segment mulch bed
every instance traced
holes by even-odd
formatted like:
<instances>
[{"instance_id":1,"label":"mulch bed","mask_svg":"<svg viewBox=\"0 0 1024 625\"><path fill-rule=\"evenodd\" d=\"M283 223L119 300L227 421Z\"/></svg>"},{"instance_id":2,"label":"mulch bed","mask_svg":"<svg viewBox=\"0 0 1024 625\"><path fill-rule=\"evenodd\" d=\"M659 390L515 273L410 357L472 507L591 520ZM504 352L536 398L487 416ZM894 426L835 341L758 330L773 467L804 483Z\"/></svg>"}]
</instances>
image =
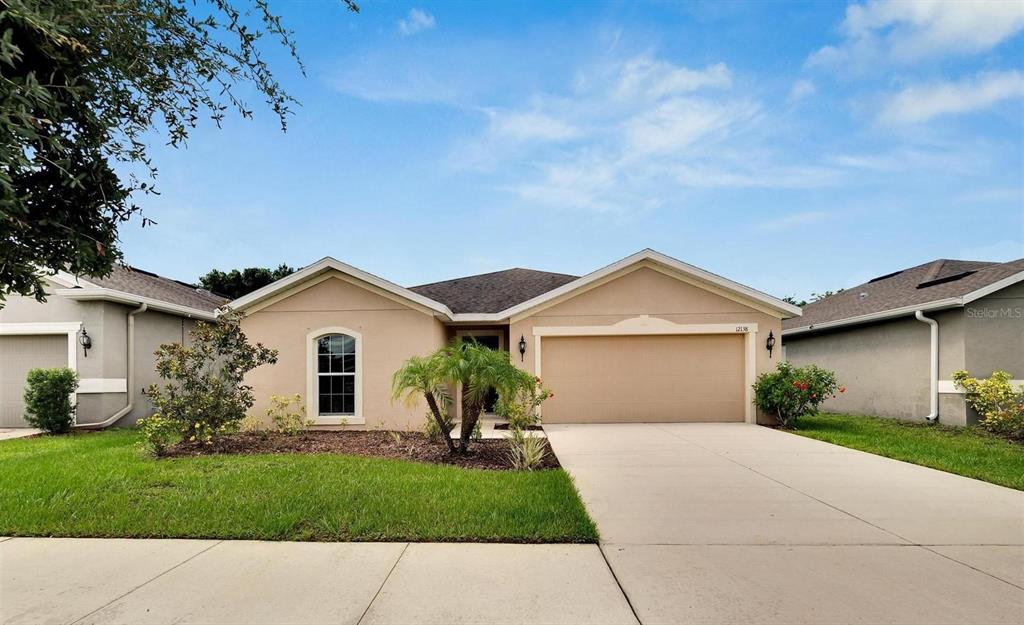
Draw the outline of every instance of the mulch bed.
<instances>
[{"instance_id":1,"label":"mulch bed","mask_svg":"<svg viewBox=\"0 0 1024 625\"><path fill-rule=\"evenodd\" d=\"M504 440L488 439L472 443L466 455L450 455L445 444L431 441L421 432L398 432L398 437L387 431L352 431L309 431L291 436L270 432L244 432L222 436L209 445L198 442L182 441L171 448L164 456L169 457L199 456L217 454L286 454L293 453L326 454L331 453L408 460L480 469L511 469L508 459L508 443ZM540 469L559 468L560 464L549 446L548 453Z\"/></svg>"}]
</instances>

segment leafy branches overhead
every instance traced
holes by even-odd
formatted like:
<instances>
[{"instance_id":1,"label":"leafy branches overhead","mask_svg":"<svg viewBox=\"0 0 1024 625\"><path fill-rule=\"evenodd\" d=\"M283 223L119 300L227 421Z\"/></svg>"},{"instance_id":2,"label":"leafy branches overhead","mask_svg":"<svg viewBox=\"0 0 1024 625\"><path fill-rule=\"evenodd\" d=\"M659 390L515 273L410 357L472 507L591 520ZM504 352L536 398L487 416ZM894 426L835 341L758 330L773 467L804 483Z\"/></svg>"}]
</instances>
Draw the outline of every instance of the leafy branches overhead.
<instances>
[{"instance_id":1,"label":"leafy branches overhead","mask_svg":"<svg viewBox=\"0 0 1024 625\"><path fill-rule=\"evenodd\" d=\"M281 263L277 268L249 267L241 270L235 269L228 271L213 269L200 277L200 282L204 289L222 295L231 299L236 299L295 272L295 268Z\"/></svg>"},{"instance_id":2,"label":"leafy branches overhead","mask_svg":"<svg viewBox=\"0 0 1024 625\"><path fill-rule=\"evenodd\" d=\"M117 228L140 211L131 200L132 192L151 192L156 170L145 146L153 132L164 133L171 146L181 145L204 116L219 124L231 110L248 119L254 113L238 94L240 88L254 86L285 129L295 100L282 89L262 55L262 43L270 37L298 61L294 40L265 0L0 0L0 301L8 292L44 298L37 266L53 272L63 269L76 274L106 275L120 255L117 245ZM136 166L142 170L123 177L114 169L120 165L129 171ZM352 11L359 10L352 0L341 0Z\"/></svg>"}]
</instances>

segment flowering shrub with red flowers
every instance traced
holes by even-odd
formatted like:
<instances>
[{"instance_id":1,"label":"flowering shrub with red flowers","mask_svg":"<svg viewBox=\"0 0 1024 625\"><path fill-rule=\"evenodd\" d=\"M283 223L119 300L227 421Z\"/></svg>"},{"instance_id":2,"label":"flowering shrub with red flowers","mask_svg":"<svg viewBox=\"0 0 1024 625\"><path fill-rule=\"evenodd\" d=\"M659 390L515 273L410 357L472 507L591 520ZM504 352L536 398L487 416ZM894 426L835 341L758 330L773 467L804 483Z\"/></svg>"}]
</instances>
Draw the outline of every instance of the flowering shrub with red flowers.
<instances>
[{"instance_id":1,"label":"flowering shrub with red flowers","mask_svg":"<svg viewBox=\"0 0 1024 625\"><path fill-rule=\"evenodd\" d=\"M755 397L754 404L762 411L773 414L778 420L781 427L794 428L800 417L816 414L821 403L847 390L838 385L834 372L812 365L797 368L786 362L780 362L775 371L763 374L758 377L753 387Z\"/></svg>"}]
</instances>

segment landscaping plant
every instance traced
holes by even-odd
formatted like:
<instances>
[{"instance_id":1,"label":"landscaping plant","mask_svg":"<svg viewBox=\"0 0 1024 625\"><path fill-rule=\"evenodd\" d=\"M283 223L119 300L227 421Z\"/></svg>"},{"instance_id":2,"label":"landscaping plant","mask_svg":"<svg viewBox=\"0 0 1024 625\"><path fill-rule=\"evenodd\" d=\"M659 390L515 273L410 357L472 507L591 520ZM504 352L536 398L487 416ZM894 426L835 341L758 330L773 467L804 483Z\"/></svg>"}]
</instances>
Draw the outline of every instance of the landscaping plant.
<instances>
[{"instance_id":1,"label":"landscaping plant","mask_svg":"<svg viewBox=\"0 0 1024 625\"><path fill-rule=\"evenodd\" d=\"M305 415L305 406L299 393L291 396L283 396L275 395L271 396L271 406L266 412L274 426L275 431L290 436L300 433L314 422Z\"/></svg>"},{"instance_id":2,"label":"landscaping plant","mask_svg":"<svg viewBox=\"0 0 1024 625\"><path fill-rule=\"evenodd\" d=\"M953 373L952 378L957 387L965 391L968 404L982 416L981 424L990 431L1024 441L1024 384L1015 389L1010 382L1011 376L1007 371L996 371L987 379L979 379L972 377L963 369Z\"/></svg>"},{"instance_id":3,"label":"landscaping plant","mask_svg":"<svg viewBox=\"0 0 1024 625\"><path fill-rule=\"evenodd\" d=\"M755 397L754 402L758 409L776 416L780 426L788 429L795 428L800 417L816 414L822 402L846 391L845 387L839 387L834 372L812 365L797 368L786 362L780 362L775 371L760 375L753 386Z\"/></svg>"},{"instance_id":4,"label":"landscaping plant","mask_svg":"<svg viewBox=\"0 0 1024 625\"><path fill-rule=\"evenodd\" d=\"M547 455L546 439L531 433L531 427L540 424L539 408L544 401L553 396L552 392L543 386L540 377L530 378L526 376L517 387L511 389L498 399L495 411L508 421L510 435L507 440L509 445L509 460L514 468L524 470L532 470L541 464Z\"/></svg>"},{"instance_id":5,"label":"landscaping plant","mask_svg":"<svg viewBox=\"0 0 1024 625\"><path fill-rule=\"evenodd\" d=\"M466 453L472 440L490 390L496 389L500 397L513 391L531 376L512 365L506 352L493 350L474 341L457 341L426 357L412 357L395 373L392 380L394 397L409 400L419 395L424 396L439 430L450 431L447 413L449 403L447 387L460 387L461 421L458 445L448 436L443 437L451 452Z\"/></svg>"},{"instance_id":6,"label":"landscaping plant","mask_svg":"<svg viewBox=\"0 0 1024 625\"><path fill-rule=\"evenodd\" d=\"M150 417L138 420L137 425L141 431L143 438L142 442L143 448L151 454L158 457L164 455L168 449L181 440L183 435L183 429L179 422L165 418L158 414L154 414Z\"/></svg>"},{"instance_id":7,"label":"landscaping plant","mask_svg":"<svg viewBox=\"0 0 1024 625\"><path fill-rule=\"evenodd\" d=\"M31 425L51 434L65 433L71 430L76 406L72 402L71 397L78 385L78 374L67 367L62 368L41 368L31 369L28 373L24 394L25 420Z\"/></svg>"},{"instance_id":8,"label":"landscaping plant","mask_svg":"<svg viewBox=\"0 0 1024 625\"><path fill-rule=\"evenodd\" d=\"M216 436L237 430L240 423L254 403L252 387L244 383L244 375L260 365L277 363L277 351L259 344L251 345L240 328L241 314L228 309L213 322L198 322L196 328L190 332L191 345L175 343L161 345L156 352L156 370L165 381L164 385L154 384L147 389L147 396L161 417L177 424L182 435L188 440L210 443Z\"/></svg>"}]
</instances>

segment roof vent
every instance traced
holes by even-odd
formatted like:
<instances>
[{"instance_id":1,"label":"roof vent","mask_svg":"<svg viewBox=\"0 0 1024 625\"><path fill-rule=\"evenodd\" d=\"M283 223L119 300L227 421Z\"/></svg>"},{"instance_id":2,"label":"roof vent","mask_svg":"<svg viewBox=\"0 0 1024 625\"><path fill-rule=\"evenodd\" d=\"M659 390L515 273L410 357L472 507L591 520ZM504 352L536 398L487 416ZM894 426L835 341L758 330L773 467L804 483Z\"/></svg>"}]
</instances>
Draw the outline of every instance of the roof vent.
<instances>
[{"instance_id":1,"label":"roof vent","mask_svg":"<svg viewBox=\"0 0 1024 625\"><path fill-rule=\"evenodd\" d=\"M925 281L918 284L916 288L921 289L937 285L956 281L976 273L976 271L966 271L939 278Z\"/></svg>"},{"instance_id":2,"label":"roof vent","mask_svg":"<svg viewBox=\"0 0 1024 625\"><path fill-rule=\"evenodd\" d=\"M872 279L867 282L872 283L887 279L893 277L902 273L904 271L898 271L883 275Z\"/></svg>"},{"instance_id":3,"label":"roof vent","mask_svg":"<svg viewBox=\"0 0 1024 625\"><path fill-rule=\"evenodd\" d=\"M866 292L863 292L859 293L859 297L861 300L866 299L869 295L869 293L865 291Z\"/></svg>"}]
</instances>

